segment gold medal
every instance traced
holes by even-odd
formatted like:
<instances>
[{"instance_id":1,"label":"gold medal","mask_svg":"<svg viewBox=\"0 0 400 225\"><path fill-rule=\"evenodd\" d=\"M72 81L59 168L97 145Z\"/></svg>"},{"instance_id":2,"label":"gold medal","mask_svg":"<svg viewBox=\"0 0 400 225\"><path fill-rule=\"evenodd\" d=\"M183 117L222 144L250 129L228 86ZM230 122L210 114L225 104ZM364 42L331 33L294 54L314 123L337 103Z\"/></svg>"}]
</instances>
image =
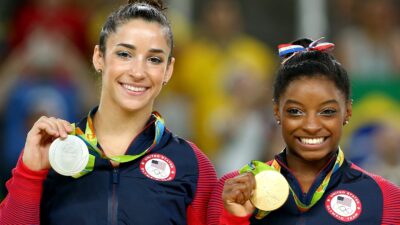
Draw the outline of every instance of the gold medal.
<instances>
[{"instance_id":1,"label":"gold medal","mask_svg":"<svg viewBox=\"0 0 400 225\"><path fill-rule=\"evenodd\" d=\"M257 208L264 211L272 211L277 209L283 205L286 201L288 197L289 193L289 187L288 183L284 177L279 172L272 170L264 170L255 175L256 183L256 187L254 192L250 199L251 203Z\"/></svg>"}]
</instances>

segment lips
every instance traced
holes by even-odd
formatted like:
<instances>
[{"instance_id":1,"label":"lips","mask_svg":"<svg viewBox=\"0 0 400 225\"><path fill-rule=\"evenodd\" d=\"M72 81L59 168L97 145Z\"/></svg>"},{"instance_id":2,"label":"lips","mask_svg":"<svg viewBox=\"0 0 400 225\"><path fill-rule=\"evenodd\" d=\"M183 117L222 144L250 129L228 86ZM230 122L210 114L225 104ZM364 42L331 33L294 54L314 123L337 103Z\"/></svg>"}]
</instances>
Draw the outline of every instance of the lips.
<instances>
[{"instance_id":1,"label":"lips","mask_svg":"<svg viewBox=\"0 0 400 225\"><path fill-rule=\"evenodd\" d=\"M135 84L124 83L120 83L121 86L127 95L128 94L130 96L141 96L145 94L149 89L149 87L142 86Z\"/></svg>"},{"instance_id":2,"label":"lips","mask_svg":"<svg viewBox=\"0 0 400 225\"><path fill-rule=\"evenodd\" d=\"M145 87L136 86L128 84L122 84L123 87L129 91L134 92L143 92L147 90L147 88Z\"/></svg>"},{"instance_id":3,"label":"lips","mask_svg":"<svg viewBox=\"0 0 400 225\"><path fill-rule=\"evenodd\" d=\"M319 145L323 143L325 139L324 137L313 138L309 138L301 137L299 139L301 143L308 145Z\"/></svg>"}]
</instances>

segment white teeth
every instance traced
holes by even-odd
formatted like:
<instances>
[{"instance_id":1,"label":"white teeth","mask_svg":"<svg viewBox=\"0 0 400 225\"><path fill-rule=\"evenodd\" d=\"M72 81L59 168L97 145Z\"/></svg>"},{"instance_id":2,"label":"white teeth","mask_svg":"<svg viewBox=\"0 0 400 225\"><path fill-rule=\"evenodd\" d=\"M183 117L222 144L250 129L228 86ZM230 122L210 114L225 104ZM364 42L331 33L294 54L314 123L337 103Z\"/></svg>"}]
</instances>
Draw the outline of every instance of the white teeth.
<instances>
[{"instance_id":1,"label":"white teeth","mask_svg":"<svg viewBox=\"0 0 400 225\"><path fill-rule=\"evenodd\" d=\"M130 91L138 92L142 92L146 90L146 88L144 87L138 87L126 84L122 84L124 85L122 86Z\"/></svg>"},{"instance_id":2,"label":"white teeth","mask_svg":"<svg viewBox=\"0 0 400 225\"><path fill-rule=\"evenodd\" d=\"M322 137L320 138L300 138L300 139L302 143L311 145L320 144L324 141L324 138Z\"/></svg>"}]
</instances>

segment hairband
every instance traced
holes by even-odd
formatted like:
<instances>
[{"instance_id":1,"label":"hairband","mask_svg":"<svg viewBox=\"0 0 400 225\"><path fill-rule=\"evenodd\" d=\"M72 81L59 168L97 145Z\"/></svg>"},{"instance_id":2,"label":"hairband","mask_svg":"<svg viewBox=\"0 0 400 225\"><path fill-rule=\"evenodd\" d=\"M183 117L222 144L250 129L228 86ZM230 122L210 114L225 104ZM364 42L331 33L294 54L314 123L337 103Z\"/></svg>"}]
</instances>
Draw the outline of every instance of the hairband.
<instances>
[{"instance_id":1,"label":"hairband","mask_svg":"<svg viewBox=\"0 0 400 225\"><path fill-rule=\"evenodd\" d=\"M305 47L301 45L287 44L282 44L278 45L279 56L282 58L288 54L294 53L292 55L284 60L283 60L282 64L284 63L295 55L300 52L309 51L319 51L324 52L329 51L333 49L335 45L333 43L325 42L319 42L324 38L322 37L310 43L308 47Z\"/></svg>"}]
</instances>

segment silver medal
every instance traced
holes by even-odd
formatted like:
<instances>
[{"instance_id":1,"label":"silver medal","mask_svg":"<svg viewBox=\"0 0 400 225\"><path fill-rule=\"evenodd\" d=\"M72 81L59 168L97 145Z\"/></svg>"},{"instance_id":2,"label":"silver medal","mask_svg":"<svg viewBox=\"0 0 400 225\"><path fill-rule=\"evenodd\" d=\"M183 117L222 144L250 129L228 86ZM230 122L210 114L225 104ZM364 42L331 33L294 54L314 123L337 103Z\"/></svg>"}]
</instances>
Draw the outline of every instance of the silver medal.
<instances>
[{"instance_id":1,"label":"silver medal","mask_svg":"<svg viewBox=\"0 0 400 225\"><path fill-rule=\"evenodd\" d=\"M49 159L51 167L58 173L65 176L72 176L82 171L86 166L88 162L89 156L88 148L87 147L83 140L76 136L72 135L67 135L69 136L65 139L58 138L52 142L50 146L49 153Z\"/></svg>"}]
</instances>

